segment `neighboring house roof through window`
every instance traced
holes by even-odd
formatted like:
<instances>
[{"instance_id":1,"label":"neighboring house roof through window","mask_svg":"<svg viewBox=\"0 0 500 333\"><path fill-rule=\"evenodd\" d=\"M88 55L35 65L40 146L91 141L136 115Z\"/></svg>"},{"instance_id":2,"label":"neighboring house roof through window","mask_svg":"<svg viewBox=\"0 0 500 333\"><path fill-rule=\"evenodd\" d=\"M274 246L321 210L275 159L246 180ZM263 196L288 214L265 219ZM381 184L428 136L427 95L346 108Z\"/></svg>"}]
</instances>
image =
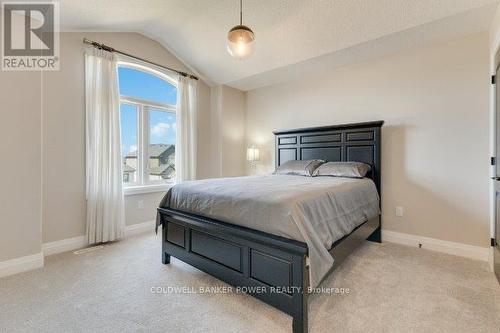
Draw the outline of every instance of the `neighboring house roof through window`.
<instances>
[{"instance_id":1,"label":"neighboring house roof through window","mask_svg":"<svg viewBox=\"0 0 500 333\"><path fill-rule=\"evenodd\" d=\"M166 152L169 153L174 153L176 148L172 145L166 144L150 144L149 147L149 157L152 158L158 158ZM126 158L136 158L137 156L137 150L135 150L126 155Z\"/></svg>"}]
</instances>

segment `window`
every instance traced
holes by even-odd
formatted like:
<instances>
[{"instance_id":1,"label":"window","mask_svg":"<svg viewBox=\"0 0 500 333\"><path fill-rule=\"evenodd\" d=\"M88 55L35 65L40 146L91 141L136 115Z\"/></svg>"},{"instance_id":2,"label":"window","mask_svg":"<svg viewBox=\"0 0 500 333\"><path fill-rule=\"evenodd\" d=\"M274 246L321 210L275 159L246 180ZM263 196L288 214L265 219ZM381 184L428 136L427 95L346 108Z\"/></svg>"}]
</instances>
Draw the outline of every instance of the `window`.
<instances>
[{"instance_id":1,"label":"window","mask_svg":"<svg viewBox=\"0 0 500 333\"><path fill-rule=\"evenodd\" d=\"M177 89L175 81L170 77L149 69L130 64L120 64L118 68L120 99L122 150L123 166L123 181L125 187L158 185L173 182L175 177L176 108Z\"/></svg>"}]
</instances>

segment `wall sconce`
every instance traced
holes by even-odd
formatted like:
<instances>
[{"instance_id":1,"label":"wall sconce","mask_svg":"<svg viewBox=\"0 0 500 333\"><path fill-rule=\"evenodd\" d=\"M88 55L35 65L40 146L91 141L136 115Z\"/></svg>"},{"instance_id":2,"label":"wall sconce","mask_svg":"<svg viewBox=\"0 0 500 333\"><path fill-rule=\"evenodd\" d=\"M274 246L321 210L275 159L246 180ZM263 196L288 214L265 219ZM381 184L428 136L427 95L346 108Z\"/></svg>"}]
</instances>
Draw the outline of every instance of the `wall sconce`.
<instances>
[{"instance_id":1,"label":"wall sconce","mask_svg":"<svg viewBox=\"0 0 500 333\"><path fill-rule=\"evenodd\" d=\"M249 161L251 166L251 167L255 167L257 163L260 159L260 153L259 148L255 147L256 146L252 146L248 148L247 147L247 152L246 157L247 155L247 161Z\"/></svg>"}]
</instances>

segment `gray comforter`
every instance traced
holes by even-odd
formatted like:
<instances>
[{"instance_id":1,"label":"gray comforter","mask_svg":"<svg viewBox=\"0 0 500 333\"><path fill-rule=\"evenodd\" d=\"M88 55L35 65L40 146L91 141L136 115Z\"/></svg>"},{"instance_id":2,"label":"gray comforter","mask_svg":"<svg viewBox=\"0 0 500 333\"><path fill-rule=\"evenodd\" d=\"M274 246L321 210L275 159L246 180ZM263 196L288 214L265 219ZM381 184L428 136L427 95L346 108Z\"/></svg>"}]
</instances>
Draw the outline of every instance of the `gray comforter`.
<instances>
[{"instance_id":1,"label":"gray comforter","mask_svg":"<svg viewBox=\"0 0 500 333\"><path fill-rule=\"evenodd\" d=\"M311 286L316 287L333 264L333 259L328 251L334 242L346 235L366 220L379 215L379 198L374 182L369 179L357 179L330 177L313 177L278 175L269 175L265 176L257 176L211 179L185 182L172 187L162 201L160 207L180 210L234 224L293 239L307 243L309 251Z\"/></svg>"}]
</instances>

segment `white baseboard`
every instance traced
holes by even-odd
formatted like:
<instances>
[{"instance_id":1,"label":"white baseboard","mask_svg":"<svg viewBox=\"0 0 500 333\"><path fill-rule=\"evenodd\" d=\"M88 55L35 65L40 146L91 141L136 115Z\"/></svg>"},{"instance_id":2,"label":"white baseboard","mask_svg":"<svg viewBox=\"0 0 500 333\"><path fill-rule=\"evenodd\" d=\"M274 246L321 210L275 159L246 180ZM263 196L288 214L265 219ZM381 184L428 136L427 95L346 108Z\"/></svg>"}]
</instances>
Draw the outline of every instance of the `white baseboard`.
<instances>
[{"instance_id":1,"label":"white baseboard","mask_svg":"<svg viewBox=\"0 0 500 333\"><path fill-rule=\"evenodd\" d=\"M153 221L149 221L132 225L126 227L125 232L125 237L127 237L147 232L154 233L154 230L156 222L154 219Z\"/></svg>"},{"instance_id":2,"label":"white baseboard","mask_svg":"<svg viewBox=\"0 0 500 333\"><path fill-rule=\"evenodd\" d=\"M431 238L386 230L382 230L382 240L385 241L410 246L419 247L420 243L422 248L454 255L488 262L490 257L490 249L487 247L482 247L447 241Z\"/></svg>"},{"instance_id":3,"label":"white baseboard","mask_svg":"<svg viewBox=\"0 0 500 333\"><path fill-rule=\"evenodd\" d=\"M76 236L78 237L69 238L57 241L42 244L42 251L45 257L47 256L80 249L87 246L86 236ZM146 222L140 223L128 226L125 227L125 237L129 237L135 235L147 232L154 233L155 221L148 221Z\"/></svg>"},{"instance_id":4,"label":"white baseboard","mask_svg":"<svg viewBox=\"0 0 500 333\"><path fill-rule=\"evenodd\" d=\"M87 246L86 236L76 236L78 237L69 238L57 241L42 244L42 252L37 254L13 259L1 262L0 263L0 278L3 277L43 267L44 265L44 257L70 251L78 250ZM154 233L155 221L148 221L142 223L126 226L125 231L125 237L129 237L135 235L147 232Z\"/></svg>"},{"instance_id":5,"label":"white baseboard","mask_svg":"<svg viewBox=\"0 0 500 333\"><path fill-rule=\"evenodd\" d=\"M22 257L0 262L0 278L3 277L16 274L27 271L44 267L44 257L42 252L36 254Z\"/></svg>"},{"instance_id":6,"label":"white baseboard","mask_svg":"<svg viewBox=\"0 0 500 333\"><path fill-rule=\"evenodd\" d=\"M69 238L47 243L42 244L42 251L44 256L47 256L75 250L85 247L87 244L85 236L76 236L78 237Z\"/></svg>"}]
</instances>

